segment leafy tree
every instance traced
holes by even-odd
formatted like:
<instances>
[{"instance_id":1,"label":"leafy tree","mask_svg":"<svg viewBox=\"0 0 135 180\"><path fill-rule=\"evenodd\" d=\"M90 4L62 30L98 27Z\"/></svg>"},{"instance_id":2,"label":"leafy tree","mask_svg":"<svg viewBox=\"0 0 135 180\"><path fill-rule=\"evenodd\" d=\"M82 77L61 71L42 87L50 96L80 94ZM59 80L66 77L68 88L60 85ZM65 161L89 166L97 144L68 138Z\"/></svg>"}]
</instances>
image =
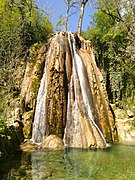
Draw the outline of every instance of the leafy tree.
<instances>
[{"instance_id":1,"label":"leafy tree","mask_svg":"<svg viewBox=\"0 0 135 180\"><path fill-rule=\"evenodd\" d=\"M92 23L84 37L91 39L95 49L97 56L97 63L100 68L104 70L105 74L106 85L109 97L112 103L113 102L119 101L123 102L124 100L129 98L133 99L135 91L134 92L135 87L135 83L134 78L135 80L134 61L135 61L134 57L134 47L135 39L133 38L134 34L133 22L135 18L134 13L134 4L132 0L130 2L130 4L124 1L112 0L114 1L104 0L99 0L97 5L98 11L94 14Z\"/></svg>"},{"instance_id":2,"label":"leafy tree","mask_svg":"<svg viewBox=\"0 0 135 180\"><path fill-rule=\"evenodd\" d=\"M46 16L46 15L40 13L35 4L32 0L24 1L26 0L0 0L0 15L1 19L0 24L0 34L1 38L0 45L0 60L1 60L0 64L6 64L9 59L15 59L14 56L18 56L22 55L23 51L27 49L30 45L38 41L45 41L48 39L48 35L52 33L52 28L51 24Z\"/></svg>"},{"instance_id":3,"label":"leafy tree","mask_svg":"<svg viewBox=\"0 0 135 180\"><path fill-rule=\"evenodd\" d=\"M61 29L62 27L62 29L65 28L66 30L67 26L65 21L65 17L64 14L61 14L59 17L58 22L56 24L56 28L55 26L56 31L60 31ZM67 22L67 24L68 24L68 23Z\"/></svg>"},{"instance_id":4,"label":"leafy tree","mask_svg":"<svg viewBox=\"0 0 135 180\"><path fill-rule=\"evenodd\" d=\"M47 42L48 39L53 31L53 29L51 23L46 15L46 14L41 11L33 0L0 0L0 94L1 100L0 107L1 105L0 112L0 118L1 120L1 115L5 108L8 93L10 97L11 92L18 91L20 91L19 87L17 84L14 73L18 65L23 66L24 63L26 59L26 56L28 56L29 49L31 45L37 42Z\"/></svg>"}]
</instances>

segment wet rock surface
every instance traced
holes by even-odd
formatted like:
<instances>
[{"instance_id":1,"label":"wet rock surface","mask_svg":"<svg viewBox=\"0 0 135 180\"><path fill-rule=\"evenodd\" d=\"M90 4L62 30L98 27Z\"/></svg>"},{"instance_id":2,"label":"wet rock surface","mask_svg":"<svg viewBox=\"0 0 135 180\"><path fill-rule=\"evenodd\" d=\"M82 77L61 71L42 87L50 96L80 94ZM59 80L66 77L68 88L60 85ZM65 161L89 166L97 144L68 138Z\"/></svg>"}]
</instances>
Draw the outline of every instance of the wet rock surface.
<instances>
[{"instance_id":1,"label":"wet rock surface","mask_svg":"<svg viewBox=\"0 0 135 180\"><path fill-rule=\"evenodd\" d=\"M37 103L34 120L32 138L36 142L42 142L43 139L49 135L55 135L63 139L65 146L84 148L96 147L102 148L106 147L106 141L109 142L114 140L114 123L112 114L110 110L107 96L102 76L98 68L97 68L92 50L90 46L90 42L78 37L77 34L73 34L65 31L62 31L58 33L51 39L49 48L46 57L43 77L42 78L38 94Z\"/></svg>"},{"instance_id":2,"label":"wet rock surface","mask_svg":"<svg viewBox=\"0 0 135 180\"><path fill-rule=\"evenodd\" d=\"M39 86L41 78L43 72L43 68L45 59L46 51L46 47L47 46L43 45L42 46L38 44L31 48L31 54L28 60L25 71L24 78L21 85L21 91L20 95L21 99L21 105L25 110L26 111L32 110L34 109L37 96Z\"/></svg>"}]
</instances>

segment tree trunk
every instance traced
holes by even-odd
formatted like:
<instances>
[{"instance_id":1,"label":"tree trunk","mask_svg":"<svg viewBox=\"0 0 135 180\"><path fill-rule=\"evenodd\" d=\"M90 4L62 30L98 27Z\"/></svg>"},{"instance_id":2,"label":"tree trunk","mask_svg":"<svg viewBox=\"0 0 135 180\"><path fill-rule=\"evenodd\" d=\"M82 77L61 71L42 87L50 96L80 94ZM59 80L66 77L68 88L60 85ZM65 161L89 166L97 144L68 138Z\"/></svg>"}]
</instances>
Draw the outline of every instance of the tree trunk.
<instances>
[{"instance_id":1,"label":"tree trunk","mask_svg":"<svg viewBox=\"0 0 135 180\"><path fill-rule=\"evenodd\" d=\"M85 1L82 1L81 8L80 9L80 13L78 25L78 34L80 35L81 34L82 24L83 17L84 13L84 3L83 2Z\"/></svg>"},{"instance_id":2,"label":"tree trunk","mask_svg":"<svg viewBox=\"0 0 135 180\"><path fill-rule=\"evenodd\" d=\"M81 34L82 24L84 14L84 10L85 6L88 1L89 0L83 0L81 1L80 14L78 24L78 34L80 35Z\"/></svg>"},{"instance_id":3,"label":"tree trunk","mask_svg":"<svg viewBox=\"0 0 135 180\"><path fill-rule=\"evenodd\" d=\"M68 22L69 14L70 5L69 2L70 4L69 0L67 3L66 16L65 29L67 31Z\"/></svg>"}]
</instances>

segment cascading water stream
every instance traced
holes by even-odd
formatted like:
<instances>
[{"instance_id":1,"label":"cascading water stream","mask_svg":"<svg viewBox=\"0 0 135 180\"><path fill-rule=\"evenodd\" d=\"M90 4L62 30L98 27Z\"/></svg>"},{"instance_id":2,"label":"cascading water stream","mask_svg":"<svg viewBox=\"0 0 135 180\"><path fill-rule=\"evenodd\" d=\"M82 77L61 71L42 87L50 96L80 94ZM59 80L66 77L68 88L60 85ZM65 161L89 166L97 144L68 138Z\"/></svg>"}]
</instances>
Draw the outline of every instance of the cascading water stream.
<instances>
[{"instance_id":1,"label":"cascading water stream","mask_svg":"<svg viewBox=\"0 0 135 180\"><path fill-rule=\"evenodd\" d=\"M45 121L42 120L45 119L45 112L46 96L46 92L45 94L46 86L46 67L45 65L45 69L41 82L38 93L37 100L36 108L35 113L33 127L32 136L32 140L35 142L40 143L43 139L45 131Z\"/></svg>"},{"instance_id":2,"label":"cascading water stream","mask_svg":"<svg viewBox=\"0 0 135 180\"><path fill-rule=\"evenodd\" d=\"M74 111L75 116L73 124L74 128L72 128L72 134L71 137L72 135L71 143L73 148L75 145L75 137L76 139L75 135L75 133L77 137L78 135L78 138L81 138L79 133L78 134L76 133L80 130L80 126L77 130L77 123L79 126L78 119L79 119L78 114L78 105L77 94L79 93L77 89L77 84L78 79L76 70L74 60L73 60L74 58L73 47L71 41L73 40L71 34L72 33L68 33L68 42L70 47L72 60L73 61L72 63L72 72L71 81L69 85L68 91L68 95L67 110L67 126L65 128L64 138L63 139L65 146L69 146L66 143L66 137L67 131L66 133L68 124L70 122L69 119L71 118L72 114L70 107L71 105L71 99L73 99L73 91L74 93L74 97L75 105L74 109L75 113Z\"/></svg>"},{"instance_id":3,"label":"cascading water stream","mask_svg":"<svg viewBox=\"0 0 135 180\"><path fill-rule=\"evenodd\" d=\"M74 135L76 134L76 136L78 139L82 139L81 138L79 131L81 130L78 120L79 120L78 110L79 112L78 100L78 96L79 92L77 87L78 85L78 78L77 71L75 65L75 60L73 47L74 46L70 47L72 51L73 68L73 74L72 72L73 76L73 83L74 91L75 105L74 109L75 113L74 124L75 127L73 128L75 132L75 133L73 132ZM73 140L73 145L74 147L75 143ZM74 140L74 136L73 135L73 137ZM71 42L70 43L71 45ZM68 119L67 120L68 122Z\"/></svg>"},{"instance_id":4,"label":"cascading water stream","mask_svg":"<svg viewBox=\"0 0 135 180\"><path fill-rule=\"evenodd\" d=\"M60 132L62 127L64 129L63 140L65 146L77 147L86 148L91 146L94 147L99 147L103 148L107 146L105 138L101 130L98 125L98 115L92 113L98 113L92 110L95 106L93 96L89 79L89 75L87 71L87 67L85 67L84 60L80 55L77 50L76 40L73 34L69 32L66 35L60 32L56 34L51 44L46 61L43 76L41 80L40 87L38 93L32 134L32 140L37 143L41 143L44 139L45 135L56 134ZM66 118L66 125L64 125L64 117ZM65 79L69 79L66 82ZM64 95L65 90L67 92ZM64 108L67 111L63 111ZM66 99L64 102L64 98Z\"/></svg>"},{"instance_id":5,"label":"cascading water stream","mask_svg":"<svg viewBox=\"0 0 135 180\"><path fill-rule=\"evenodd\" d=\"M32 132L32 138L31 138L34 142L38 143L42 142L43 139L45 135L45 126L46 122L45 124L46 110L46 94L47 82L47 78L46 74L47 70L47 61L44 68L44 70L43 77L42 77L40 85L38 92L37 101L35 112L33 127ZM50 52L49 50L48 56L50 56Z\"/></svg>"},{"instance_id":6,"label":"cascading water stream","mask_svg":"<svg viewBox=\"0 0 135 180\"><path fill-rule=\"evenodd\" d=\"M72 114L70 108L70 101L71 91L75 90L74 91L74 96L75 108L74 106L75 115L73 119L75 127L74 126L72 131L75 131L81 131L79 120L78 113L79 115L78 103L80 103L78 98L80 93L82 94L83 102L85 107L85 111L87 112L89 119L89 120L92 124L94 126L95 130L94 132L97 131L102 140L104 144L105 147L106 145L106 141L103 134L100 129L95 122L94 119L92 112L90 102L89 104L88 96L90 96L90 90L86 90L89 88L90 88L87 81L85 80L85 76L84 74L86 73L84 67L83 63L81 58L76 51L75 39L73 35L74 34L68 34L68 41L70 46L72 59L73 68L72 69L72 80L71 83L72 83L72 81L74 82L73 85L74 89L70 88L69 89L68 97L67 116L67 125L65 129L64 143L65 141L66 143L66 134L67 129L70 119L69 114ZM75 145L73 141L75 137L79 139L79 138L82 139L81 134L82 133L77 133L79 134L72 132L75 134L70 137L72 137L71 142L72 148ZM81 89L80 89L81 91L77 90L79 85ZM98 147L98 141L97 143L97 149ZM77 130L77 126L78 126L78 130Z\"/></svg>"},{"instance_id":7,"label":"cascading water stream","mask_svg":"<svg viewBox=\"0 0 135 180\"><path fill-rule=\"evenodd\" d=\"M88 102L88 98L89 94L86 92L88 92L86 88L87 88L86 85L86 81L84 79L84 66L81 58L76 51L75 44L75 39L73 35L72 34L73 44L73 50L74 56L73 60L75 61L74 63L76 64L76 68L80 84L82 95L85 106L90 120L94 126L97 130L101 137L103 141L105 146L106 146L106 141L103 134L100 129L95 122L93 116L89 101Z\"/></svg>"}]
</instances>

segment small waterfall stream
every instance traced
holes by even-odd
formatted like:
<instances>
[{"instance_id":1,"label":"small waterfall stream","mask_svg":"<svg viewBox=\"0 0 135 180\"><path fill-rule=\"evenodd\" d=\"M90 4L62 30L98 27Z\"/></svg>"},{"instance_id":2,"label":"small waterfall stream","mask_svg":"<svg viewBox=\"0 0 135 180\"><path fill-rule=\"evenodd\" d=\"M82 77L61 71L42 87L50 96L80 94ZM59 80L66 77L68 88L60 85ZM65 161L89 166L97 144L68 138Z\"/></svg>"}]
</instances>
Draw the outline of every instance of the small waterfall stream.
<instances>
[{"instance_id":1,"label":"small waterfall stream","mask_svg":"<svg viewBox=\"0 0 135 180\"><path fill-rule=\"evenodd\" d=\"M46 122L45 124L46 110L46 96L47 80L47 64L46 62L44 69L43 76L41 80L40 85L38 92L37 101L35 112L33 127L32 132L32 139L33 141L38 143L42 142L45 135L45 131L46 127L45 128ZM48 58L50 55L50 50L48 53Z\"/></svg>"},{"instance_id":2,"label":"small waterfall stream","mask_svg":"<svg viewBox=\"0 0 135 180\"><path fill-rule=\"evenodd\" d=\"M84 104L85 106L85 108L89 117L89 119L92 123L98 132L102 139L106 147L106 141L103 134L100 129L95 122L94 119L90 105L88 98L90 95L91 94L89 85L87 80L85 80L85 76L84 74L86 73L84 67L84 65L81 58L80 57L77 53L75 46L76 46L75 44L75 40L73 36L72 35L73 41L73 50L74 58L73 58L75 66L76 66L76 69L80 84L81 90L82 95Z\"/></svg>"},{"instance_id":3,"label":"small waterfall stream","mask_svg":"<svg viewBox=\"0 0 135 180\"><path fill-rule=\"evenodd\" d=\"M46 97L46 65L45 68L44 72L40 85L38 94L37 99L37 101L35 113L33 127L32 136L32 140L34 140L34 141L39 143L42 142L45 132L45 121L42 120L45 119L45 113Z\"/></svg>"},{"instance_id":4,"label":"small waterfall stream","mask_svg":"<svg viewBox=\"0 0 135 180\"><path fill-rule=\"evenodd\" d=\"M33 126L32 136L32 140L38 143L42 142L46 134L46 126L50 127L49 134L55 133L53 130L56 126L56 135L57 135L57 132L60 132L60 126L57 125L57 123L63 124L64 131L63 137L64 144L65 146L86 148L87 147L93 146L97 148L102 146L102 148L106 147L106 141L101 129L96 122L95 119L98 115L94 116L93 114L95 111L91 110L96 107L93 103L94 100L88 78L87 71L82 58L79 54L77 49L76 40L73 34L69 32L63 37L62 33L58 34L58 32L54 38L54 42L60 43L59 47L52 42L47 56L43 76L41 80L40 87L38 92L37 101ZM51 90L49 88L48 84L53 86L53 82L55 75L57 79L57 77L54 72L53 75L48 74L48 72L52 72L52 70L60 75L65 72L61 68L66 68L66 74L62 75L63 79L62 82L61 75L58 81L59 82L65 83L64 76L68 77L68 81L66 85L63 84L58 85L59 91L58 95L54 93L56 89L48 99L47 93L51 94ZM67 102L63 104L62 113L63 117L59 115L58 111L60 110L60 106L57 98L60 99L61 97L60 93L60 89L59 85L66 89L65 85L68 89L67 91L68 93ZM71 59L71 63L67 65L66 63L62 63L68 60L65 59L61 59L65 56L57 55L61 52L60 48L65 49L63 53ZM64 120L60 121L59 117L62 119L64 117L63 112L63 108L64 110L66 106L66 125L64 125ZM54 60L50 61L52 53L56 54L53 59ZM71 65L71 73L67 72L67 71ZM61 36L65 40L61 41ZM68 51L70 55L66 52L68 46ZM62 95L62 101L65 97ZM51 107L46 105L50 103ZM46 118L53 118L50 120ZM62 48L66 45L66 48ZM62 93L66 91L62 90ZM52 115L48 114L52 112ZM56 103L53 102L54 99ZM69 78L69 74L71 74ZM47 69L50 68L50 70Z\"/></svg>"}]
</instances>

